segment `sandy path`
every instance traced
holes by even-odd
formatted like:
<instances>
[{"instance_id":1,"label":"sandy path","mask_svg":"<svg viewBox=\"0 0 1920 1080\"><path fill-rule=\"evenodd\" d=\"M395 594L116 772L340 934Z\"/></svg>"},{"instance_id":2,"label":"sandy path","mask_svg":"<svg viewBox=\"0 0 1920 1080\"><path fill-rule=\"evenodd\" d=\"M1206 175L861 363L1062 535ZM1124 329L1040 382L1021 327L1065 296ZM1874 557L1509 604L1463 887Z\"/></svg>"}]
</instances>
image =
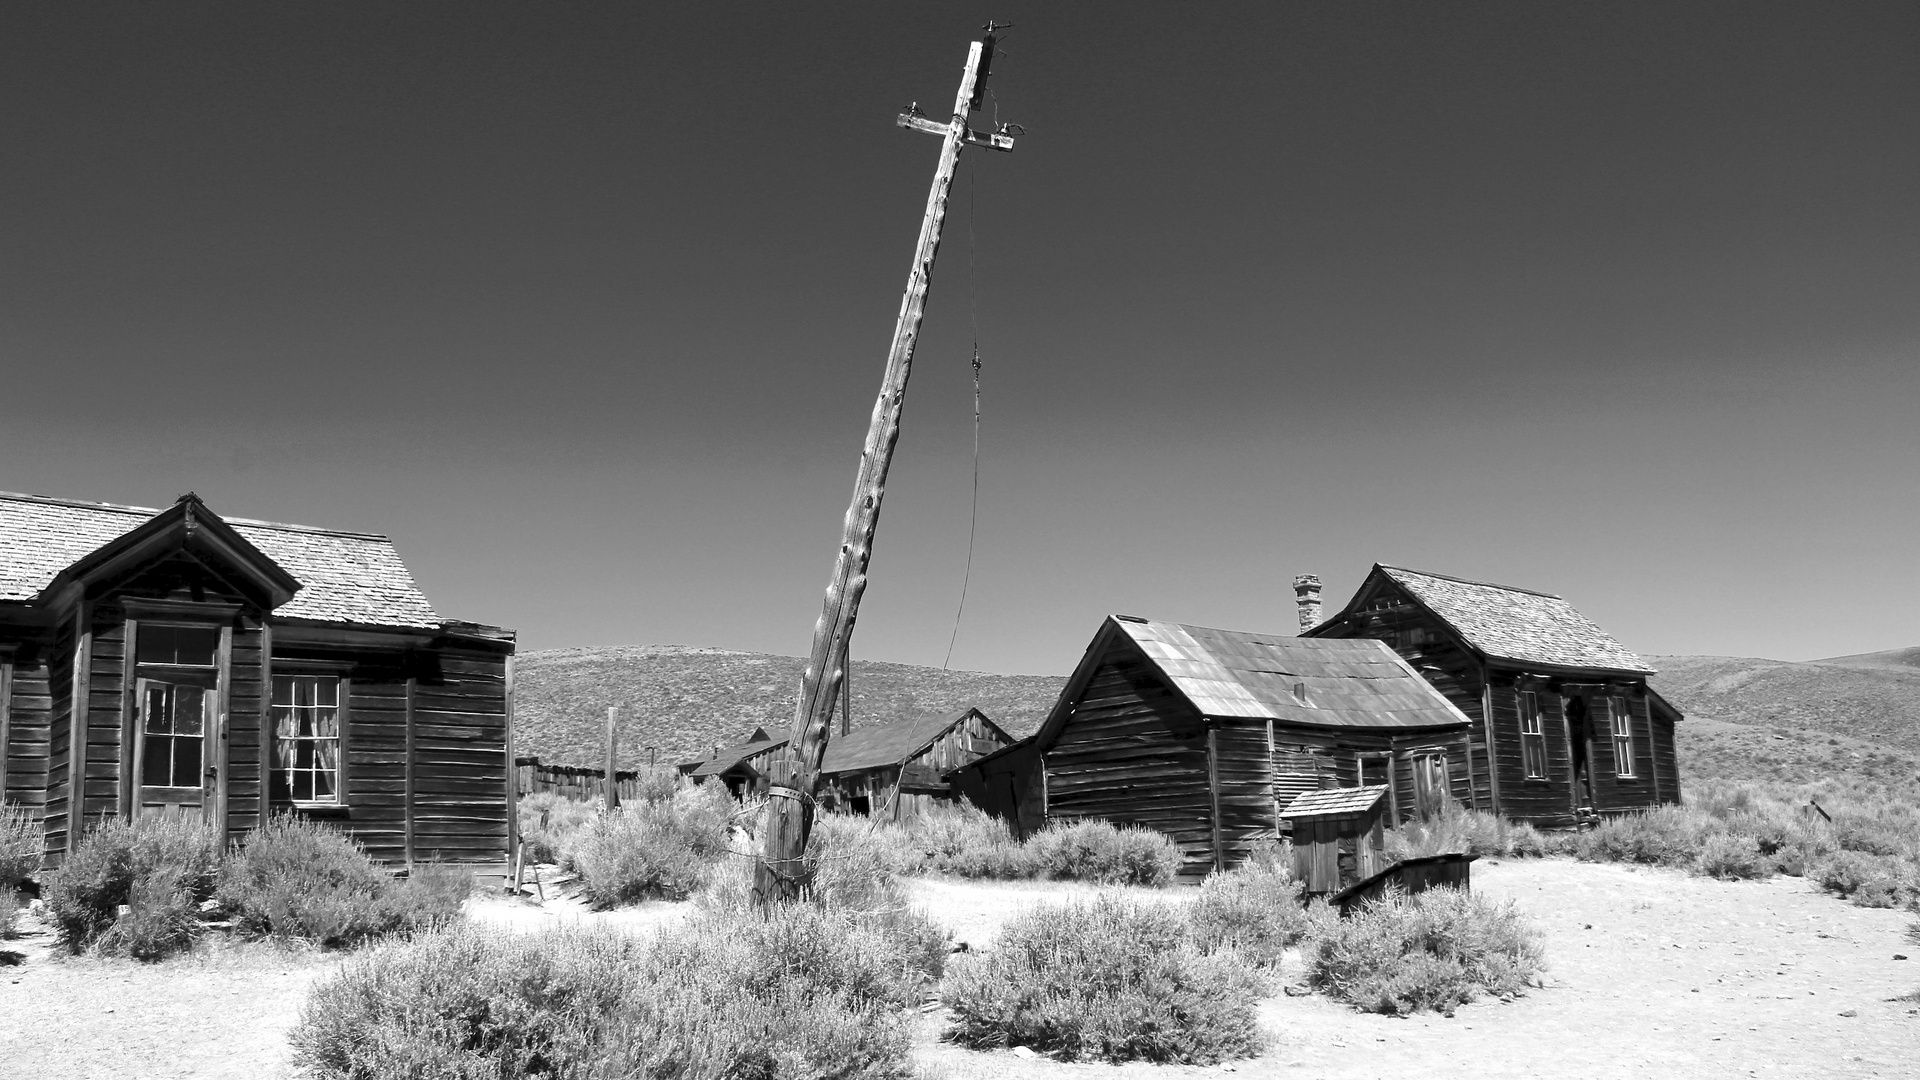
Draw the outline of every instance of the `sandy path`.
<instances>
[{"instance_id":1,"label":"sandy path","mask_svg":"<svg viewBox=\"0 0 1920 1080\"><path fill-rule=\"evenodd\" d=\"M1516 900L1548 935L1549 986L1513 1003L1464 1007L1453 1019L1430 1016L1401 1020L1358 1014L1318 997L1276 997L1261 1004L1261 1021L1274 1043L1260 1058L1210 1070L1129 1065L1101 1075L1170 1076L1230 1071L1255 1077L1588 1078L1635 1077L1920 1077L1920 1007L1888 1000L1920 988L1920 949L1902 942L1907 914L1850 907L1791 877L1762 883L1723 883L1662 871L1555 861L1475 864L1474 886L1484 894ZM341 959L256 946L217 948L159 965L53 956L44 935L0 943L0 1079L286 1077L286 1036L311 981L336 968ZM1005 918L1034 904L1093 891L1073 884L918 881L914 896L962 940L985 945ZM917 1057L929 1080L1015 1080L1085 1072L1089 1067L966 1051L938 1042L939 1015L923 1017ZM600 915L497 901L476 906L477 919L524 929L577 921L606 921L642 932L686 918L688 905L653 904ZM1193 894L1181 890L1140 894L1177 904Z\"/></svg>"},{"instance_id":2,"label":"sandy path","mask_svg":"<svg viewBox=\"0 0 1920 1080\"><path fill-rule=\"evenodd\" d=\"M1920 1077L1920 1007L1890 999L1920 988L1920 950L1903 944L1905 913L1857 908L1817 893L1801 879L1727 883L1667 871L1555 861L1478 862L1474 869L1474 888L1487 895L1512 899L1536 919L1548 938L1548 986L1510 1004L1476 1003L1448 1019L1434 1015L1404 1020L1360 1014L1319 997L1276 997L1261 1003L1260 1020L1275 1042L1262 1057L1237 1063L1231 1071L1256 1077L1587 1078L1634 1077ZM974 1054L936 1043L937 1019L924 1024L920 1056L933 1080L1006 1080L1074 1073L1086 1067L1018 1059L1010 1053ZM1127 1066L1117 1072L1151 1074L1228 1071Z\"/></svg>"}]
</instances>

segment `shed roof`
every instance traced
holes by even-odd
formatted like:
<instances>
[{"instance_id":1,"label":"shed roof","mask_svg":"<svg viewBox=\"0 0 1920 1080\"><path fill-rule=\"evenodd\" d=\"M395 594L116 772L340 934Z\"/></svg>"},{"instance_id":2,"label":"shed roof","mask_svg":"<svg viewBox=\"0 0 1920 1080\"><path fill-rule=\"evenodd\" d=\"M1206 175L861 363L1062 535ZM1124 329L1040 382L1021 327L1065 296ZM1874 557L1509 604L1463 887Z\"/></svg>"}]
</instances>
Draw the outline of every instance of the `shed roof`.
<instances>
[{"instance_id":1,"label":"shed roof","mask_svg":"<svg viewBox=\"0 0 1920 1080\"><path fill-rule=\"evenodd\" d=\"M699 764L690 774L695 777L705 777L723 774L740 765L757 755L783 746L789 741L788 737L766 738L764 731L755 731L756 735L761 737L751 739L722 748Z\"/></svg>"},{"instance_id":2,"label":"shed roof","mask_svg":"<svg viewBox=\"0 0 1920 1080\"><path fill-rule=\"evenodd\" d=\"M1363 813L1374 807L1387 793L1387 785L1371 785L1362 787L1321 789L1300 793L1281 813L1281 817L1290 819Z\"/></svg>"},{"instance_id":3,"label":"shed roof","mask_svg":"<svg viewBox=\"0 0 1920 1080\"><path fill-rule=\"evenodd\" d=\"M1518 662L1650 674L1655 670L1557 595L1378 564L1376 571L1396 583L1488 657Z\"/></svg>"},{"instance_id":4,"label":"shed roof","mask_svg":"<svg viewBox=\"0 0 1920 1080\"><path fill-rule=\"evenodd\" d=\"M1306 638L1222 630L1115 615L1109 621L1136 644L1167 680L1204 715L1227 718L1271 719L1300 725L1354 728L1423 728L1467 725L1467 718L1383 642L1368 638L1334 639Z\"/></svg>"},{"instance_id":5,"label":"shed roof","mask_svg":"<svg viewBox=\"0 0 1920 1080\"><path fill-rule=\"evenodd\" d=\"M954 713L894 721L858 729L829 741L822 769L823 776L898 765L923 749L977 710L969 708Z\"/></svg>"},{"instance_id":6,"label":"shed roof","mask_svg":"<svg viewBox=\"0 0 1920 1080\"><path fill-rule=\"evenodd\" d=\"M384 536L243 519L221 519L299 582L302 587L274 612L279 617L345 624L438 629L443 623L414 582L390 540ZM159 514L161 510L0 492L0 601L33 601L63 570Z\"/></svg>"}]
</instances>

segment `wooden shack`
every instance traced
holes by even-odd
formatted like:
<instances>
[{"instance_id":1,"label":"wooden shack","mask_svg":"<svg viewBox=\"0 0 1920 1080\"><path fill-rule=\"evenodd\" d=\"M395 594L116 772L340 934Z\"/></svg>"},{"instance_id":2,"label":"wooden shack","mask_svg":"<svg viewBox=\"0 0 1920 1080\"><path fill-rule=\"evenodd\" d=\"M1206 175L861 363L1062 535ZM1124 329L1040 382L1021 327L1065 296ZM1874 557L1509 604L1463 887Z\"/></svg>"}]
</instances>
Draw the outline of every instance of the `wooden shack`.
<instances>
[{"instance_id":1,"label":"wooden shack","mask_svg":"<svg viewBox=\"0 0 1920 1080\"><path fill-rule=\"evenodd\" d=\"M951 801L956 795L944 775L961 766L1008 746L1014 740L978 709L969 708L950 714L903 720L860 728L828 742L817 798L830 809L892 821L908 821L934 803Z\"/></svg>"},{"instance_id":2,"label":"wooden shack","mask_svg":"<svg viewBox=\"0 0 1920 1080\"><path fill-rule=\"evenodd\" d=\"M499 628L444 619L428 604L386 536L219 517L192 493L161 510L0 493L0 798L39 821L45 840L44 866L57 868L90 826L171 813L204 817L221 835L237 840L271 813L287 812L335 823L387 864L441 861L503 867L513 833L514 778L510 758L514 635Z\"/></svg>"},{"instance_id":3,"label":"wooden shack","mask_svg":"<svg viewBox=\"0 0 1920 1080\"><path fill-rule=\"evenodd\" d=\"M1300 794L1280 813L1283 820L1290 823L1294 878L1304 883L1307 895L1328 895L1376 874L1385 867L1384 836L1388 788L1384 784L1350 788L1321 789Z\"/></svg>"},{"instance_id":4,"label":"wooden shack","mask_svg":"<svg viewBox=\"0 0 1920 1080\"><path fill-rule=\"evenodd\" d=\"M1557 595L1381 565L1376 565L1344 609L1304 633L1317 640L1370 638L1386 642L1471 720L1471 805L1516 820L1552 827L1681 800L1674 731L1681 714L1647 685L1653 669Z\"/></svg>"},{"instance_id":5,"label":"wooden shack","mask_svg":"<svg viewBox=\"0 0 1920 1080\"><path fill-rule=\"evenodd\" d=\"M1319 640L1222 630L1116 615L1105 620L1035 739L1042 770L1042 813L1046 819L1100 818L1156 829L1172 839L1184 852L1183 876L1193 878L1241 863L1255 843L1284 832L1280 811L1303 792L1322 788L1385 785L1389 821L1397 822L1466 796L1474 784L1465 750L1468 719L1393 651L1375 640Z\"/></svg>"},{"instance_id":6,"label":"wooden shack","mask_svg":"<svg viewBox=\"0 0 1920 1080\"><path fill-rule=\"evenodd\" d=\"M785 736L773 737L762 728L757 728L744 739L731 745L717 748L708 758L681 764L680 771L698 784L717 777L737 799L764 793L773 760L789 741Z\"/></svg>"}]
</instances>

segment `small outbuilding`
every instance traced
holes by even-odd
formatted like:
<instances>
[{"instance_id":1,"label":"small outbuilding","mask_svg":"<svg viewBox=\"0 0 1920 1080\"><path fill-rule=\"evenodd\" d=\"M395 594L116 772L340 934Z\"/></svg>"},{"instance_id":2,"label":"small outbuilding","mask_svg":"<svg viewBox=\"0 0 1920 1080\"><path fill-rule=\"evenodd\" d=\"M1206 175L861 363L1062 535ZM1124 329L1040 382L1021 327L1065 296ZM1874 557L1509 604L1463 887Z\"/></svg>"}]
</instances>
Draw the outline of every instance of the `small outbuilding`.
<instances>
[{"instance_id":1,"label":"small outbuilding","mask_svg":"<svg viewBox=\"0 0 1920 1080\"><path fill-rule=\"evenodd\" d=\"M1016 839L1024 840L1044 827L1044 775L1034 736L1029 736L951 770L943 777L957 796L1006 823Z\"/></svg>"},{"instance_id":2,"label":"small outbuilding","mask_svg":"<svg viewBox=\"0 0 1920 1080\"><path fill-rule=\"evenodd\" d=\"M1323 789L1300 794L1280 813L1283 820L1290 823L1294 878L1304 883L1306 894L1321 895L1336 892L1350 884L1378 873L1385 865L1384 834L1387 799L1387 785L1372 785L1363 787Z\"/></svg>"},{"instance_id":3,"label":"small outbuilding","mask_svg":"<svg viewBox=\"0 0 1920 1080\"><path fill-rule=\"evenodd\" d=\"M1466 753L1467 718L1386 644L1371 640L1320 640L1213 629L1115 614L1104 622L1035 738L1044 820L1097 818L1154 829L1171 838L1184 854L1183 876L1193 878L1242 863L1256 844L1285 832L1281 811L1303 793L1324 788L1382 787L1388 823L1439 810L1446 800L1463 800L1475 785Z\"/></svg>"},{"instance_id":4,"label":"small outbuilding","mask_svg":"<svg viewBox=\"0 0 1920 1080\"><path fill-rule=\"evenodd\" d=\"M968 708L951 714L896 721L857 729L828 741L817 798L830 808L889 821L907 821L937 802L954 800L955 790L944 776L956 769L1009 746L1015 740L978 709Z\"/></svg>"},{"instance_id":5,"label":"small outbuilding","mask_svg":"<svg viewBox=\"0 0 1920 1080\"><path fill-rule=\"evenodd\" d=\"M723 782L736 798L765 793L774 757L785 748L789 740L786 736L772 737L762 728L757 728L740 742L716 749L708 758L682 764L679 771L697 784L715 778Z\"/></svg>"}]
</instances>

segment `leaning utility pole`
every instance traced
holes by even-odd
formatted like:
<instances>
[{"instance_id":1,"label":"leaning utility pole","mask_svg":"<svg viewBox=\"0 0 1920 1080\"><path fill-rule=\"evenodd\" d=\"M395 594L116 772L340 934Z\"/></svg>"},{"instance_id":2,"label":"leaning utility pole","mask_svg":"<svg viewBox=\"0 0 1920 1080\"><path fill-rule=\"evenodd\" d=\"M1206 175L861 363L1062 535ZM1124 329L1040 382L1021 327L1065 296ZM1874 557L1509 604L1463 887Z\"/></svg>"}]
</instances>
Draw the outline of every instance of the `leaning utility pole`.
<instances>
[{"instance_id":1,"label":"leaning utility pole","mask_svg":"<svg viewBox=\"0 0 1920 1080\"><path fill-rule=\"evenodd\" d=\"M788 745L771 769L763 855L756 867L754 890L761 902L796 899L800 893L804 853L812 822L814 789L830 735L834 705L846 675L848 646L862 595L887 474L898 435L907 384L958 154L966 143L1010 152L1013 143L1012 127L985 134L969 129L967 114L979 110L995 44L994 31L1005 28L989 22L983 41L972 42L950 120L942 123L924 116L915 105L898 117L897 125L944 136L942 147L884 375L860 461L854 496L845 518L843 537L805 668Z\"/></svg>"}]
</instances>

